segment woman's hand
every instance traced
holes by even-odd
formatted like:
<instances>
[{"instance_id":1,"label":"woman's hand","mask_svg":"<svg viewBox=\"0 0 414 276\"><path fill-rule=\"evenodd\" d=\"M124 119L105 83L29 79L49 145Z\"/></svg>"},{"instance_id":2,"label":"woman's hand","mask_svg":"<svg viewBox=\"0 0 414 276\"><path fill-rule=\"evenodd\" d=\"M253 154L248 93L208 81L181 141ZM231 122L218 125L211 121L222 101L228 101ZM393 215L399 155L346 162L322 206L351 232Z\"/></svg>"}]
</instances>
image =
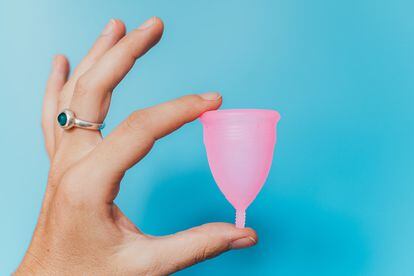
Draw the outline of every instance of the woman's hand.
<instances>
[{"instance_id":1,"label":"woman's hand","mask_svg":"<svg viewBox=\"0 0 414 276\"><path fill-rule=\"evenodd\" d=\"M206 111L216 109L221 105L221 96L217 93L186 96L179 99L133 113L103 140L99 131L74 128L63 132L56 123L56 114L64 108L70 108L79 118L93 122L102 122L107 114L113 90L132 67L135 61L159 41L163 31L163 23L158 18L152 18L125 36L125 25L120 20L111 20L86 56L68 79L69 63L63 55L55 57L51 74L47 84L42 121L46 146L51 162L47 188L40 216L29 248L16 273L50 274L87 275L140 274L157 275L168 274L219 254L227 250L252 246L258 241L255 232L250 229L237 229L232 224L218 223L208 224L164 237L156 237L145 235L127 218L113 202L119 192L120 182L125 172L147 154L156 140L170 133L184 124L193 120Z\"/></svg>"}]
</instances>

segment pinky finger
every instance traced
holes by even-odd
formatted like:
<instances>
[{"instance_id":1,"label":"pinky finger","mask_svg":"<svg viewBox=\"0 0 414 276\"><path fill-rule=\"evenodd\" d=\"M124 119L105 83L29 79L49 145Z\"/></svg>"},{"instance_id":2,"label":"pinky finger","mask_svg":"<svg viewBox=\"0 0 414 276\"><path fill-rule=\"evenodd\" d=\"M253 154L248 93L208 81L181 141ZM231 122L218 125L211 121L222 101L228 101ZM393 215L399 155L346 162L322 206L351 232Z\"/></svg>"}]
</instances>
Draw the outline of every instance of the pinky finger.
<instances>
[{"instance_id":1,"label":"pinky finger","mask_svg":"<svg viewBox=\"0 0 414 276\"><path fill-rule=\"evenodd\" d=\"M69 72L69 63L66 57L62 55L58 55L53 58L52 69L47 82L46 90L43 103L42 120L42 126L45 142L46 149L50 159L54 155L55 147L55 143L54 126L57 114L57 108L59 99L59 95L63 87L67 80Z\"/></svg>"}]
</instances>

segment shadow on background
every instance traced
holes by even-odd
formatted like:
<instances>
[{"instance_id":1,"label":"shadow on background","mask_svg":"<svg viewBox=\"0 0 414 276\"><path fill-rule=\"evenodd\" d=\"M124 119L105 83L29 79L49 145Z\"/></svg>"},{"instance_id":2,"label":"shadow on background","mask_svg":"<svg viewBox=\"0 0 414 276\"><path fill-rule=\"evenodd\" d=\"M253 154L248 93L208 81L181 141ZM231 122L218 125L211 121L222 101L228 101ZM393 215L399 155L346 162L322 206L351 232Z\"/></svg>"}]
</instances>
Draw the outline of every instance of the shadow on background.
<instances>
[{"instance_id":1,"label":"shadow on background","mask_svg":"<svg viewBox=\"0 0 414 276\"><path fill-rule=\"evenodd\" d=\"M275 158L267 183L248 211L247 223L258 231L260 242L255 248L228 253L181 273L195 275L362 275L367 276L414 275L414 223L411 212L414 201L414 118L413 114L414 90L414 23L412 19L413 1L351 1L303 0L281 1L185 1L185 9L175 1L117 1L61 1L42 0L38 1L0 1L0 18L3 36L8 40L0 45L1 59L2 92L1 113L14 119L2 121L2 187L0 241L0 275L9 275L20 261L30 240L41 204L49 164L44 150L39 120L45 83L53 53L66 53L74 66L80 61L110 18L122 18L130 30L154 14L164 19L166 30L161 43L141 59L116 90L107 120L106 134L132 111L189 93L219 90L223 95L223 108L276 108L282 115ZM195 123L158 142L148 156L126 174L117 202L128 217L146 233L163 235L211 221L233 222L233 210L216 187L209 171L201 140L201 125ZM25 122L24 129L14 122Z\"/></svg>"},{"instance_id":2,"label":"shadow on background","mask_svg":"<svg viewBox=\"0 0 414 276\"><path fill-rule=\"evenodd\" d=\"M208 261L197 268L197 275L215 273L233 275L260 275L273 270L275 274L284 275L359 275L363 273L369 254L363 232L359 228L357 222L346 216L302 199L277 197L268 191L263 191L259 198L248 210L247 224L252 227L258 232L260 241L254 248L226 253L219 258ZM148 196L147 207L140 215L143 222L140 226L144 232L157 235L168 234L201 224L209 222L220 221L233 222L234 211L224 198L214 183L208 170L196 166L187 170L158 176ZM191 275L196 271L190 268L180 273ZM268 206L272 206L270 212L266 210Z\"/></svg>"}]
</instances>

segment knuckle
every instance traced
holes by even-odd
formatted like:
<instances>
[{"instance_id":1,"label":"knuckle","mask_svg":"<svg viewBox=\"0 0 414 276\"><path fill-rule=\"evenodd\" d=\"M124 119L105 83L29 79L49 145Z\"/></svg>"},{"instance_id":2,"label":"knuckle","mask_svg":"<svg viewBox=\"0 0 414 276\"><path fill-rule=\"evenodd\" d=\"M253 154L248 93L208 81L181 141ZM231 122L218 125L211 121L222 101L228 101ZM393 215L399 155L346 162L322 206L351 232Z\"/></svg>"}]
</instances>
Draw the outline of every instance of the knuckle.
<instances>
[{"instance_id":1,"label":"knuckle","mask_svg":"<svg viewBox=\"0 0 414 276\"><path fill-rule=\"evenodd\" d=\"M202 108L203 110L203 103L198 95L186 95L176 100L169 103L169 106L174 114L179 114L182 116L186 115L185 116L189 115L192 117L193 114L197 114Z\"/></svg>"},{"instance_id":2,"label":"knuckle","mask_svg":"<svg viewBox=\"0 0 414 276\"><path fill-rule=\"evenodd\" d=\"M198 263L203 261L207 259L211 256L213 255L213 251L206 245L205 245L195 254L194 255L194 263Z\"/></svg>"},{"instance_id":3,"label":"knuckle","mask_svg":"<svg viewBox=\"0 0 414 276\"><path fill-rule=\"evenodd\" d=\"M98 62L99 58L99 56L92 51L90 51L87 56L86 56L84 60L84 64L87 66L91 66L97 62Z\"/></svg>"},{"instance_id":4,"label":"knuckle","mask_svg":"<svg viewBox=\"0 0 414 276\"><path fill-rule=\"evenodd\" d=\"M78 95L82 95L87 93L87 91L91 89L90 81L84 75L80 77L79 78L76 82L74 90L74 94Z\"/></svg>"},{"instance_id":5,"label":"knuckle","mask_svg":"<svg viewBox=\"0 0 414 276\"><path fill-rule=\"evenodd\" d=\"M82 191L81 186L79 182L79 177L74 172L69 171L62 176L61 180L56 193L59 202L68 207L76 209L80 209L85 208L88 202L85 197Z\"/></svg>"},{"instance_id":6,"label":"knuckle","mask_svg":"<svg viewBox=\"0 0 414 276\"><path fill-rule=\"evenodd\" d=\"M145 110L139 110L135 111L129 115L126 121L126 126L133 131L139 131L150 128L149 127L151 118L150 117L149 113Z\"/></svg>"},{"instance_id":7,"label":"knuckle","mask_svg":"<svg viewBox=\"0 0 414 276\"><path fill-rule=\"evenodd\" d=\"M182 97L181 99L184 101L185 105L193 107L197 107L201 105L203 102L203 100L199 97L201 96L194 94L190 94L192 95L187 95Z\"/></svg>"},{"instance_id":8,"label":"knuckle","mask_svg":"<svg viewBox=\"0 0 414 276\"><path fill-rule=\"evenodd\" d=\"M204 108L204 103L200 96L196 95L192 94L194 95L188 95L181 98L182 102L182 105L186 112L195 112L200 110Z\"/></svg>"},{"instance_id":9,"label":"knuckle","mask_svg":"<svg viewBox=\"0 0 414 276\"><path fill-rule=\"evenodd\" d=\"M67 84L64 86L59 95L58 100L58 106L62 106L66 107L67 103L69 103L72 95L71 96L73 89L72 91L74 84L73 86L73 82L69 83L71 81L69 80Z\"/></svg>"},{"instance_id":10,"label":"knuckle","mask_svg":"<svg viewBox=\"0 0 414 276\"><path fill-rule=\"evenodd\" d=\"M139 58L140 54L137 50L136 41L131 39L131 38L137 31L138 30L134 30L125 37L127 38L118 42L119 46L118 51L116 52L119 56L120 55L124 56L124 58L127 58L128 62L131 63L135 62L135 60Z\"/></svg>"},{"instance_id":11,"label":"knuckle","mask_svg":"<svg viewBox=\"0 0 414 276\"><path fill-rule=\"evenodd\" d=\"M130 114L126 120L124 126L126 128L126 132L128 132L135 136L139 140L142 145L146 145L150 149L155 142L156 138L151 127L151 116L147 110L139 110Z\"/></svg>"},{"instance_id":12,"label":"knuckle","mask_svg":"<svg viewBox=\"0 0 414 276\"><path fill-rule=\"evenodd\" d=\"M218 255L222 252L226 250L228 245L227 240L219 236L215 235L206 230L206 229L203 225L198 227L197 227L192 230L194 235L197 236L200 243L198 247L193 255L194 257L193 261L196 263L212 258Z\"/></svg>"}]
</instances>

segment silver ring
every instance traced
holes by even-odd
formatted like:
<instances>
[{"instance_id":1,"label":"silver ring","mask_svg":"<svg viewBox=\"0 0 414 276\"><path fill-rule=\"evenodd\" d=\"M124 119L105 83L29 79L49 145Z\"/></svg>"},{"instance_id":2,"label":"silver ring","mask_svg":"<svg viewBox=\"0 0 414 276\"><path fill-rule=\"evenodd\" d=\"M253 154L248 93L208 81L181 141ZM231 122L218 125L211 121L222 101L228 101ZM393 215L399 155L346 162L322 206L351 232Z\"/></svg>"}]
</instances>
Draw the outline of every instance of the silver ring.
<instances>
[{"instance_id":1,"label":"silver ring","mask_svg":"<svg viewBox=\"0 0 414 276\"><path fill-rule=\"evenodd\" d=\"M57 117L57 121L60 127L66 130L76 127L91 130L100 130L104 128L105 127L105 123L96 123L90 122L76 118L74 112L68 109L64 109Z\"/></svg>"}]
</instances>

